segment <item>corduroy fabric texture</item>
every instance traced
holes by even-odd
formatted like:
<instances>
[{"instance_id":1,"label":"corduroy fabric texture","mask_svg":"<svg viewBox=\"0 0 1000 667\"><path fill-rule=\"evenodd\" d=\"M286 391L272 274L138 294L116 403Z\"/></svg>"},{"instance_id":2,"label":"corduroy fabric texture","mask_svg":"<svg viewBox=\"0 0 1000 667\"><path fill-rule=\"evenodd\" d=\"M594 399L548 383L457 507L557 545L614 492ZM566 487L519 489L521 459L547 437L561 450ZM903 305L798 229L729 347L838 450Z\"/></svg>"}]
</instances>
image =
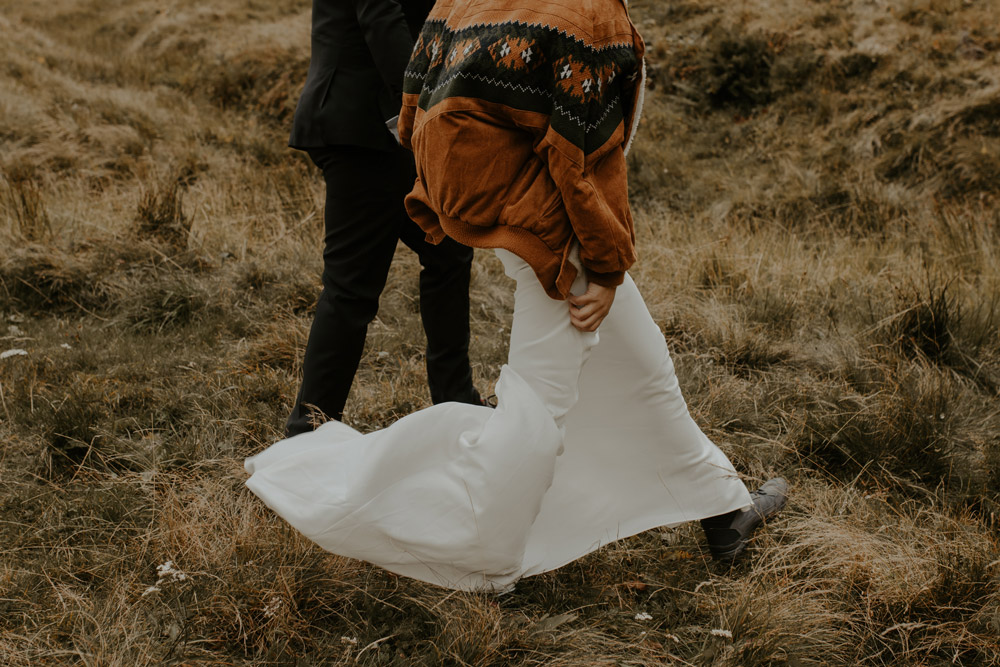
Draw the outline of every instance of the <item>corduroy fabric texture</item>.
<instances>
[{"instance_id":1,"label":"corduroy fabric texture","mask_svg":"<svg viewBox=\"0 0 1000 667\"><path fill-rule=\"evenodd\" d=\"M402 143L415 152L418 178L406 201L407 211L435 243L448 236L469 246L507 249L527 261L548 293L552 298L566 299L577 270L569 260L569 249L577 241L588 280L607 286L619 285L635 259L634 228L627 197L625 152L640 112L643 44L621 0L593 0L573 6L539 0L438 0L425 24L404 77L403 107L398 121Z\"/></svg>"}]
</instances>

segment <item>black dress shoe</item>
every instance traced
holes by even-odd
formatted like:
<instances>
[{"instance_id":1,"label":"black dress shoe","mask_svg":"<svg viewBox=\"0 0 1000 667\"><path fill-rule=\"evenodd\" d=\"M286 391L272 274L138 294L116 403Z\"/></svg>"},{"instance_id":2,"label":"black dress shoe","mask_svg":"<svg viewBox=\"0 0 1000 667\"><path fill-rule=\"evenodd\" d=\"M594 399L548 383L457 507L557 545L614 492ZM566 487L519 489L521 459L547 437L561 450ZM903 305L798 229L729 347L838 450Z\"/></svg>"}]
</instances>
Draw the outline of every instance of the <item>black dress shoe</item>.
<instances>
[{"instance_id":1,"label":"black dress shoe","mask_svg":"<svg viewBox=\"0 0 1000 667\"><path fill-rule=\"evenodd\" d=\"M705 532L710 552L714 559L724 561L733 561L743 553L753 532L760 524L773 516L784 507L787 499L788 483L782 478L773 478L751 493L753 504L748 511L739 510L702 520L701 524Z\"/></svg>"}]
</instances>

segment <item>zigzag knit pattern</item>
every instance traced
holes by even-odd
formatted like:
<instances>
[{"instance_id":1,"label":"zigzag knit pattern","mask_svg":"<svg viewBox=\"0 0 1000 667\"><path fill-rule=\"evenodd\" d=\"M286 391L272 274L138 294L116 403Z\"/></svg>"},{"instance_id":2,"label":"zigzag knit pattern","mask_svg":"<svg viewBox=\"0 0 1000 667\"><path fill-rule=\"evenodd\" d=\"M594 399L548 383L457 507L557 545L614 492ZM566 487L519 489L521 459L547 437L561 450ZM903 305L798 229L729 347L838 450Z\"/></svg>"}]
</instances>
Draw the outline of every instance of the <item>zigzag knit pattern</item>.
<instances>
[{"instance_id":1,"label":"zigzag knit pattern","mask_svg":"<svg viewBox=\"0 0 1000 667\"><path fill-rule=\"evenodd\" d=\"M552 128L587 154L603 145L630 111L623 107L621 81L634 81L639 74L639 66L632 43L609 44L597 48L566 32L542 25L531 25L519 22L477 25L455 30L439 19L426 22L414 49L404 82L404 92L419 95L419 107L426 111L443 100L454 97L470 97L549 115Z\"/></svg>"}]
</instances>

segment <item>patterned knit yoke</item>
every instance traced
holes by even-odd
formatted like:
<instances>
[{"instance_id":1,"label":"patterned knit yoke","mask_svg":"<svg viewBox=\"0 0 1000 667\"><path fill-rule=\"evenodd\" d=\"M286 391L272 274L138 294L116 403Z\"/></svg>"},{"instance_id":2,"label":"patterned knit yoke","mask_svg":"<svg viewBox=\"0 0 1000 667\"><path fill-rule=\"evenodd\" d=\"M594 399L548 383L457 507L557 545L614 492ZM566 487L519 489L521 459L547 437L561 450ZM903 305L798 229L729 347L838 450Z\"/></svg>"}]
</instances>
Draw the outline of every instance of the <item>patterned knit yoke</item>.
<instances>
[{"instance_id":1,"label":"patterned knit yoke","mask_svg":"<svg viewBox=\"0 0 1000 667\"><path fill-rule=\"evenodd\" d=\"M480 14L452 25L445 19L430 18L416 44L404 81L404 93L419 94L419 107L426 111L447 98L470 97L549 115L551 128L588 155L604 146L619 124L629 120L634 110L633 96L622 95L623 82L633 89L641 71L631 33L624 40L621 34L608 36L600 43L595 43L593 35L575 34L563 26L556 27L532 22L533 12L512 10L498 23L482 23Z\"/></svg>"}]
</instances>

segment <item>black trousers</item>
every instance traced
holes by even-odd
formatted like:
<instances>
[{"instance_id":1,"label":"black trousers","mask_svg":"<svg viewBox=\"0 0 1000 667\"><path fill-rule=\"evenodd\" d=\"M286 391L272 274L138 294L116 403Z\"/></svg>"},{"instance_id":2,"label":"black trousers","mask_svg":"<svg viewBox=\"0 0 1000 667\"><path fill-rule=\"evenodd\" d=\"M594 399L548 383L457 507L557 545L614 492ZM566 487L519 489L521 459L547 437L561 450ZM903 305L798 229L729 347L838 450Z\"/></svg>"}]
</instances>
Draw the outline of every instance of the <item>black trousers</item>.
<instances>
[{"instance_id":1,"label":"black trousers","mask_svg":"<svg viewBox=\"0 0 1000 667\"><path fill-rule=\"evenodd\" d=\"M473 250L449 239L437 246L426 242L424 232L407 216L402 202L416 178L412 155L404 150L385 152L356 147L332 147L308 150L311 158L322 170L326 184L325 237L323 283L305 353L302 385L286 426L286 437L310 430L311 405L330 417L341 421L347 397L362 355L368 326L377 313L380 298L399 239L417 253L422 267L419 280L420 312L427 339L426 364L432 402L451 401L479 403L479 395L473 385L469 357L469 283Z\"/></svg>"}]
</instances>

